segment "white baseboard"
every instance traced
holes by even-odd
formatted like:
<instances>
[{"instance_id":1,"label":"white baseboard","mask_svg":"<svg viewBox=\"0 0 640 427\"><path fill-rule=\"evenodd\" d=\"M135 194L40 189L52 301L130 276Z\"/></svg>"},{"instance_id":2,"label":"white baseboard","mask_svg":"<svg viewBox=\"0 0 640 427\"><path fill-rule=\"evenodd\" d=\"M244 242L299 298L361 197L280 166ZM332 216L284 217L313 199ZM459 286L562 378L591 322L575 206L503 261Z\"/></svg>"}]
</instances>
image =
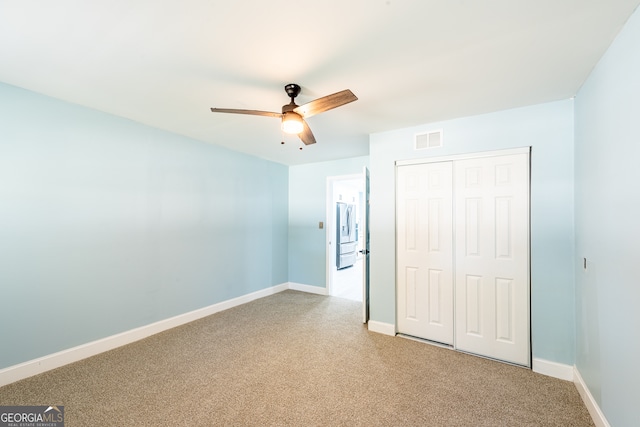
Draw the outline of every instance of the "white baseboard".
<instances>
[{"instance_id":1,"label":"white baseboard","mask_svg":"<svg viewBox=\"0 0 640 427\"><path fill-rule=\"evenodd\" d=\"M0 370L0 386L6 385L22 379L30 377L98 354L142 339L158 333L249 302L284 291L290 288L289 283L284 283L196 310L150 324L62 351L6 368Z\"/></svg>"},{"instance_id":2,"label":"white baseboard","mask_svg":"<svg viewBox=\"0 0 640 427\"><path fill-rule=\"evenodd\" d=\"M249 302L281 292L288 289L323 295L327 295L327 288L288 282L225 301L108 337L6 368L0 370L0 387L98 354L142 339L158 333L199 319ZM589 390L576 367L536 358L533 358L532 368L534 372L568 381L573 381L594 422L597 427L611 427ZM368 325L368 330L390 336L396 336L395 325L387 323L369 320Z\"/></svg>"},{"instance_id":3,"label":"white baseboard","mask_svg":"<svg viewBox=\"0 0 640 427\"><path fill-rule=\"evenodd\" d=\"M533 371L545 375L573 382L577 389L594 422L597 427L611 427L589 390L576 367L549 361L542 359L533 358Z\"/></svg>"},{"instance_id":4,"label":"white baseboard","mask_svg":"<svg viewBox=\"0 0 640 427\"><path fill-rule=\"evenodd\" d=\"M568 381L574 381L574 367L569 365L559 363L537 358L533 358L532 369L534 372L542 374L548 376Z\"/></svg>"},{"instance_id":5,"label":"white baseboard","mask_svg":"<svg viewBox=\"0 0 640 427\"><path fill-rule=\"evenodd\" d=\"M368 322L368 330L373 332L380 333L385 335L394 336L396 335L395 325L387 323L370 320Z\"/></svg>"},{"instance_id":6,"label":"white baseboard","mask_svg":"<svg viewBox=\"0 0 640 427\"><path fill-rule=\"evenodd\" d=\"M290 282L288 284L288 289L322 295L328 295L326 287L321 287Z\"/></svg>"},{"instance_id":7,"label":"white baseboard","mask_svg":"<svg viewBox=\"0 0 640 427\"><path fill-rule=\"evenodd\" d=\"M599 406L581 376L577 368L574 365L574 383L593 420L596 427L610 427L610 426Z\"/></svg>"}]
</instances>

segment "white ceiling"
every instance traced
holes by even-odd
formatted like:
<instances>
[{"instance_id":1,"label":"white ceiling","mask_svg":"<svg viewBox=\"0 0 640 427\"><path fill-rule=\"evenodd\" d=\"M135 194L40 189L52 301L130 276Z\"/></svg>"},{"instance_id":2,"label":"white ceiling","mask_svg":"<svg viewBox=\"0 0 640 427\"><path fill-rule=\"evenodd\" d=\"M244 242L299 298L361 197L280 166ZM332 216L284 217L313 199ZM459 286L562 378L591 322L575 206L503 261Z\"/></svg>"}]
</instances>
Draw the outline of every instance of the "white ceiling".
<instances>
[{"instance_id":1,"label":"white ceiling","mask_svg":"<svg viewBox=\"0 0 640 427\"><path fill-rule=\"evenodd\" d=\"M368 154L368 137L370 133L573 97L640 0L243 0L238 1L220 0L0 0L0 81L116 115L165 130L290 165ZM348 88L358 96L358 101L307 119L319 143L300 151L298 138L288 136L283 146L279 122L276 118L211 113L209 107L254 109L278 112L289 101L282 86L293 82L302 86L298 104Z\"/></svg>"}]
</instances>

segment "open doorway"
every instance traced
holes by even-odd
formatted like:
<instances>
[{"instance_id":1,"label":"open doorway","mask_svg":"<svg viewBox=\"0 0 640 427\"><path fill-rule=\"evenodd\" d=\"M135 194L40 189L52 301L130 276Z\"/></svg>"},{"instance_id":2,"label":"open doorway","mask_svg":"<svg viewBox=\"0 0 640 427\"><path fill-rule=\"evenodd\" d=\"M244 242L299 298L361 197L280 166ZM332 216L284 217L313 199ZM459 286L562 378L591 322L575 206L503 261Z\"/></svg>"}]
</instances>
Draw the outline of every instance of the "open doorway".
<instances>
[{"instance_id":1,"label":"open doorway","mask_svg":"<svg viewBox=\"0 0 640 427\"><path fill-rule=\"evenodd\" d=\"M363 276L364 260L363 249L364 239L362 235L364 222L365 186L365 181L362 174L330 177L327 180L327 281L327 288L330 295L362 302L363 297Z\"/></svg>"}]
</instances>

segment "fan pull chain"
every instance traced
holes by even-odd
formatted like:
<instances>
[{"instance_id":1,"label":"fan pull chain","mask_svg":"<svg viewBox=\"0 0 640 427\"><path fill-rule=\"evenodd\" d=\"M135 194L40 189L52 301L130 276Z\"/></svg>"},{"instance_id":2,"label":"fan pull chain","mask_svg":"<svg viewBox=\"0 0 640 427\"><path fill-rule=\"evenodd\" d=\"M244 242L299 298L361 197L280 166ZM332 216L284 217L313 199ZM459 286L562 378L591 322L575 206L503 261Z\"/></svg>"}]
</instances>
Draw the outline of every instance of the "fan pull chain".
<instances>
[{"instance_id":1,"label":"fan pull chain","mask_svg":"<svg viewBox=\"0 0 640 427\"><path fill-rule=\"evenodd\" d=\"M284 131L281 130L281 145L284 145L285 143L285 135ZM302 145L300 145L299 148L300 151L302 151L304 146Z\"/></svg>"}]
</instances>

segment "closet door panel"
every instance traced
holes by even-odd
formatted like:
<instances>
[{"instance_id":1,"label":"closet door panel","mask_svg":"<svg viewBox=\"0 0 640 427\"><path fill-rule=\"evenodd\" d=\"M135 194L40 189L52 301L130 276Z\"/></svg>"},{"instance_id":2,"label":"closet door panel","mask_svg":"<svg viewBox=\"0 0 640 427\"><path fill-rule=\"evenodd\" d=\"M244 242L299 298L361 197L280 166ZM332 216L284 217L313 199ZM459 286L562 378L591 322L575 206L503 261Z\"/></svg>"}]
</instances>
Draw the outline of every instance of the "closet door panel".
<instances>
[{"instance_id":1,"label":"closet door panel","mask_svg":"<svg viewBox=\"0 0 640 427\"><path fill-rule=\"evenodd\" d=\"M400 333L453 345L453 219L452 196L452 162L441 162L397 167L397 328Z\"/></svg>"},{"instance_id":2,"label":"closet door panel","mask_svg":"<svg viewBox=\"0 0 640 427\"><path fill-rule=\"evenodd\" d=\"M529 158L527 154L510 155L454 161L455 236L455 302L456 308L455 345L457 349L530 367L529 284Z\"/></svg>"}]
</instances>

